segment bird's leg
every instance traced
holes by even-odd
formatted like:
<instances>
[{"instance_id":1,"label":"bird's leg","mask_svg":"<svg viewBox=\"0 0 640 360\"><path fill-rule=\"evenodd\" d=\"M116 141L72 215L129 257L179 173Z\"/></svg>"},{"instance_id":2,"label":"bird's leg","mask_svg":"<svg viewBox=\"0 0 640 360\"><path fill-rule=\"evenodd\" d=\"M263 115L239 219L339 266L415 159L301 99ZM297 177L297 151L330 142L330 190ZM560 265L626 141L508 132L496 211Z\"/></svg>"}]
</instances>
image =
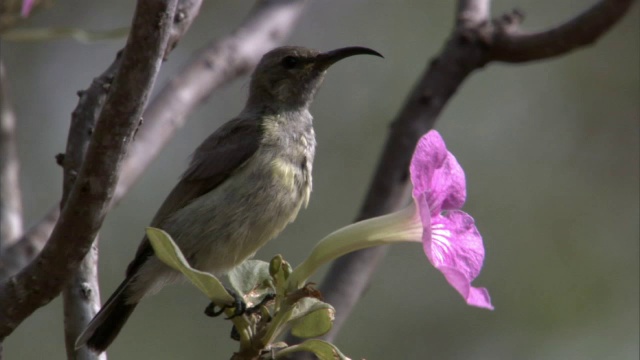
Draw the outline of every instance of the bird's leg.
<instances>
[{"instance_id":1,"label":"bird's leg","mask_svg":"<svg viewBox=\"0 0 640 360\"><path fill-rule=\"evenodd\" d=\"M226 288L227 292L234 298L233 304L231 306L225 305L220 306L219 310L216 310L216 304L212 302L206 307L204 313L208 316L212 317L216 317L220 315L227 309L234 308L234 314L225 319L231 319L237 316L243 315L247 309L246 303L243 300L241 296L237 294L233 289Z\"/></svg>"},{"instance_id":2,"label":"bird's leg","mask_svg":"<svg viewBox=\"0 0 640 360\"><path fill-rule=\"evenodd\" d=\"M257 304L251 307L246 309L244 313L247 315L253 315L253 314L258 312L260 308L260 307L265 305L269 302L275 299L276 295L276 294L271 293L266 295L265 295L261 301ZM240 335L237 329L234 324L231 330L231 334L230 335L231 339L238 341L240 340Z\"/></svg>"}]
</instances>

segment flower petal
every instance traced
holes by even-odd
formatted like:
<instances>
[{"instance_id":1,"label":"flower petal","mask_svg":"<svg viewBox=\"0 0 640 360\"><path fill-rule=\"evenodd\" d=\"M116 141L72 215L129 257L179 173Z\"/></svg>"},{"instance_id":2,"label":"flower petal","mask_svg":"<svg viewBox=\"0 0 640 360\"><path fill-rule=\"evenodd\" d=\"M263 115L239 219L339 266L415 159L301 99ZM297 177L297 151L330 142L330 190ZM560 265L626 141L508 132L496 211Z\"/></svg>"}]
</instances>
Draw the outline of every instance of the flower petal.
<instances>
[{"instance_id":1,"label":"flower petal","mask_svg":"<svg viewBox=\"0 0 640 360\"><path fill-rule=\"evenodd\" d=\"M431 232L430 237L426 231L423 236L423 246L428 259L436 268L442 272L447 280L465 299L469 305L492 308L488 292L484 289L471 288L471 282L479 275L484 259L484 248L481 236L477 229L471 216L461 211L455 210L431 218Z\"/></svg>"},{"instance_id":2,"label":"flower petal","mask_svg":"<svg viewBox=\"0 0 640 360\"><path fill-rule=\"evenodd\" d=\"M412 158L410 166L411 179L413 186L413 195L415 199L420 194L427 193L430 189L431 185L431 181L434 171L442 166L447 156L446 146L443 139L437 131L431 130L420 139L417 145Z\"/></svg>"},{"instance_id":3,"label":"flower petal","mask_svg":"<svg viewBox=\"0 0 640 360\"><path fill-rule=\"evenodd\" d=\"M431 130L420 139L413 156L410 167L414 198L418 198L419 194L426 193L432 216L438 214L443 210L460 209L466 200L466 184L464 172L454 156L447 150L443 139L437 131Z\"/></svg>"},{"instance_id":4,"label":"flower petal","mask_svg":"<svg viewBox=\"0 0 640 360\"><path fill-rule=\"evenodd\" d=\"M464 274L453 268L445 267L441 267L437 269L444 275L446 279L463 297L468 305L493 310L494 308L491 302L490 296L486 288L476 288L471 286L469 281Z\"/></svg>"},{"instance_id":5,"label":"flower petal","mask_svg":"<svg viewBox=\"0 0 640 360\"><path fill-rule=\"evenodd\" d=\"M421 194L416 198L414 198L415 204L417 208L420 218L423 230L422 233L423 244L425 238L431 238L432 234L431 229L431 215L429 207L426 198L426 194Z\"/></svg>"},{"instance_id":6,"label":"flower petal","mask_svg":"<svg viewBox=\"0 0 640 360\"><path fill-rule=\"evenodd\" d=\"M34 5L34 1L32 0L24 0L22 1L21 12L21 16L24 18L26 18L30 13Z\"/></svg>"},{"instance_id":7,"label":"flower petal","mask_svg":"<svg viewBox=\"0 0 640 360\"><path fill-rule=\"evenodd\" d=\"M463 205L466 199L466 183L464 171L453 154L447 151L447 157L442 166L435 171L432 179L431 196L433 200L431 207L437 213L443 210L453 210L460 209Z\"/></svg>"}]
</instances>

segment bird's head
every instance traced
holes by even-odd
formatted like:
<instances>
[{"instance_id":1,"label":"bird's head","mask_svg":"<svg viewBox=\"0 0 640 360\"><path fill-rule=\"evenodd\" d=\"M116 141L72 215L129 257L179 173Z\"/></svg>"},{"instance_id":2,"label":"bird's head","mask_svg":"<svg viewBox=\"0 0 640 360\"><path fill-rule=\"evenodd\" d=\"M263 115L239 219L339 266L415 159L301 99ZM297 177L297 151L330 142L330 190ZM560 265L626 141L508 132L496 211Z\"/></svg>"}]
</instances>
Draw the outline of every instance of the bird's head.
<instances>
[{"instance_id":1,"label":"bird's head","mask_svg":"<svg viewBox=\"0 0 640 360\"><path fill-rule=\"evenodd\" d=\"M321 84L327 69L333 64L340 60L350 56L367 54L383 57L379 53L371 49L363 47L346 47L327 52L320 52L316 50L294 46L284 46L272 50L265 54L257 66L252 76L250 88L249 104L264 105L286 108L306 108L313 99L314 94Z\"/></svg>"}]
</instances>

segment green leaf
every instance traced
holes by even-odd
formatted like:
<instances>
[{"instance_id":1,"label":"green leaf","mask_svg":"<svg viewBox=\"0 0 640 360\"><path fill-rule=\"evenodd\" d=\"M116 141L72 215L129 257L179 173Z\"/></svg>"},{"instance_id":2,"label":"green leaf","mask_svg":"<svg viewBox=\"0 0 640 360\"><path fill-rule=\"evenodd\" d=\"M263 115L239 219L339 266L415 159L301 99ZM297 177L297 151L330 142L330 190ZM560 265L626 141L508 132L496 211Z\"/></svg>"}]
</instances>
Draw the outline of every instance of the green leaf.
<instances>
[{"instance_id":1,"label":"green leaf","mask_svg":"<svg viewBox=\"0 0 640 360\"><path fill-rule=\"evenodd\" d=\"M248 307L252 307L259 303L266 294L275 292L274 288L269 286L271 278L269 271L269 263L258 260L247 260L229 272L228 277L231 285L243 298Z\"/></svg>"},{"instance_id":2,"label":"green leaf","mask_svg":"<svg viewBox=\"0 0 640 360\"><path fill-rule=\"evenodd\" d=\"M277 255L272 258L272 259L269 264L269 272L271 276L276 277L277 273L281 271L282 262L284 261L281 255Z\"/></svg>"},{"instance_id":3,"label":"green leaf","mask_svg":"<svg viewBox=\"0 0 640 360\"><path fill-rule=\"evenodd\" d=\"M166 264L182 273L202 292L215 304L228 304L233 303L234 299L226 290L220 281L212 274L195 269L190 266L180 250L171 238L169 234L160 229L148 227L146 231L148 237L157 257Z\"/></svg>"},{"instance_id":4,"label":"green leaf","mask_svg":"<svg viewBox=\"0 0 640 360\"><path fill-rule=\"evenodd\" d=\"M289 321L291 325L291 330L292 334L300 338L309 338L323 335L329 331L332 327L335 313L335 309L329 304L321 301L315 298L308 297L300 300L295 304Z\"/></svg>"},{"instance_id":5,"label":"green leaf","mask_svg":"<svg viewBox=\"0 0 640 360\"><path fill-rule=\"evenodd\" d=\"M295 352L305 351L314 353L320 360L351 360L337 349L333 344L317 339L310 339L300 344L288 347L276 353L275 359L285 359L289 355Z\"/></svg>"}]
</instances>

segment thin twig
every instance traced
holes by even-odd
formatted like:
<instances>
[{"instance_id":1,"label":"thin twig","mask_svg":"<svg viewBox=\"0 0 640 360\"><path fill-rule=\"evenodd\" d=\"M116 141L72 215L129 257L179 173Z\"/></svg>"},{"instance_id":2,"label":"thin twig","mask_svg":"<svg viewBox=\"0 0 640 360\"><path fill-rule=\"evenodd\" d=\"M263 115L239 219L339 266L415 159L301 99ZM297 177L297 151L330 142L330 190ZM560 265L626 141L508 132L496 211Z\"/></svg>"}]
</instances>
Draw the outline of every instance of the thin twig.
<instances>
[{"instance_id":1,"label":"thin twig","mask_svg":"<svg viewBox=\"0 0 640 360\"><path fill-rule=\"evenodd\" d=\"M398 210L408 202L410 187L408 170L410 159L416 144L421 135L432 129L439 114L458 88L471 73L492 61L527 61L556 56L592 42L605 32L625 14L633 0L603 0L586 12L551 31L546 31L533 36L518 35L514 27L509 27L511 20L508 16L495 20L493 25L484 19L489 13L489 1L460 0L456 12L456 25L450 38L439 55L429 63L419 82L415 85L401 111L393 122L380 160L366 199L357 220L365 219ZM335 339L344 322L367 287L378 263L387 252L386 246L363 250L346 255L333 263L320 288L325 300L336 308L336 316L332 330L322 338L329 341ZM537 47L551 46L553 51L535 50L533 44ZM309 358L307 354L294 356L295 360ZM573 43L560 45L556 38ZM287 343L295 343L296 339L289 336ZM514 37L504 41L506 34ZM522 51L527 55L519 55L516 51ZM518 43L518 39L524 39L524 43Z\"/></svg>"},{"instance_id":2,"label":"thin twig","mask_svg":"<svg viewBox=\"0 0 640 360\"><path fill-rule=\"evenodd\" d=\"M22 233L22 203L19 179L19 161L16 142L16 117L10 102L8 91L8 86L5 67L0 58L0 255L15 242Z\"/></svg>"},{"instance_id":3,"label":"thin twig","mask_svg":"<svg viewBox=\"0 0 640 360\"><path fill-rule=\"evenodd\" d=\"M309 1L302 0L263 0L258 2L243 22L229 35L217 41L212 42L198 52L180 72L171 78L149 105L143 115L144 121L138 132L124 163L121 176L111 206L119 202L140 177L179 128L183 126L191 112L216 90L250 71L265 52L279 45L287 38ZM0 254L0 280L18 271L28 264L45 244L57 219L55 205L47 216L37 223L9 251L13 254L21 254L18 261Z\"/></svg>"},{"instance_id":4,"label":"thin twig","mask_svg":"<svg viewBox=\"0 0 640 360\"><path fill-rule=\"evenodd\" d=\"M0 284L0 340L12 333L19 324L38 308L46 304L59 294L89 250L106 214L117 183L124 155L136 129L162 60L169 36L169 30L178 0L154 1L141 1L137 3L131 32L122 56L122 63L111 87L98 121L82 167L72 191L49 240L39 255L24 269Z\"/></svg>"},{"instance_id":5,"label":"thin twig","mask_svg":"<svg viewBox=\"0 0 640 360\"><path fill-rule=\"evenodd\" d=\"M97 354L84 346L76 350L75 343L77 338L100 308L100 298L98 278L98 248L96 239L92 247L63 291L63 298L65 341L68 358L77 359L106 359L106 353ZM80 100L72 115L65 154L60 158L64 171L63 192L61 207L65 204L82 164L94 128L112 82L121 62L121 53L119 52L114 61L102 75L95 79L87 90L78 93ZM170 37L163 58L166 58L186 32L199 12L202 0L179 0L170 31Z\"/></svg>"}]
</instances>

